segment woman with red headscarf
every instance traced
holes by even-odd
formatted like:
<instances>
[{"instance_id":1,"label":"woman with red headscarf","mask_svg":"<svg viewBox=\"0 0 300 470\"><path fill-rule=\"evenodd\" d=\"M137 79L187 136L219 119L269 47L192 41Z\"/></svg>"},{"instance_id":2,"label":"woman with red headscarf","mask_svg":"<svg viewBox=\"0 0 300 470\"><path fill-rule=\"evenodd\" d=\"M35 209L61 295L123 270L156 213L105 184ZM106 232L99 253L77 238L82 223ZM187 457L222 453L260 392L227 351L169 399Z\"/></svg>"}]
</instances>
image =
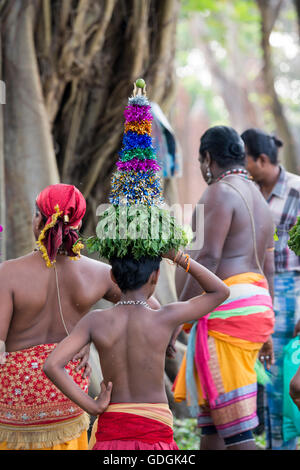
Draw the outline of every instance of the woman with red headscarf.
<instances>
[{"instance_id":1,"label":"woman with red headscarf","mask_svg":"<svg viewBox=\"0 0 300 470\"><path fill-rule=\"evenodd\" d=\"M80 255L81 245L78 234L86 208L85 199L78 189L71 185L57 184L45 188L36 198L36 213L33 218L33 229L38 248L29 254L14 260L5 261L0 267L0 417L0 450L15 449L83 450L88 448L87 439L87 429L89 425L89 416L60 392L45 375L42 369L44 362L57 343L69 334L78 321L102 298L115 302L120 299L120 291L111 280L109 266L105 264ZM66 370L86 393L88 390L88 380L82 370L78 370L79 363L73 361L67 365ZM109 401L109 393L104 393L104 399ZM69 259L79 260L74 262Z\"/></svg>"},{"instance_id":2,"label":"woman with red headscarf","mask_svg":"<svg viewBox=\"0 0 300 470\"><path fill-rule=\"evenodd\" d=\"M48 267L52 266L56 259L57 254L63 250L63 253L72 258L78 259L78 254L83 246L81 243L75 244L78 239L78 229L81 225L86 209L86 203L84 198L80 191L74 186L65 184L57 184L45 188L39 195L36 200L36 205L38 210L42 215L45 221L45 225L38 238L37 244L42 252Z\"/></svg>"}]
</instances>

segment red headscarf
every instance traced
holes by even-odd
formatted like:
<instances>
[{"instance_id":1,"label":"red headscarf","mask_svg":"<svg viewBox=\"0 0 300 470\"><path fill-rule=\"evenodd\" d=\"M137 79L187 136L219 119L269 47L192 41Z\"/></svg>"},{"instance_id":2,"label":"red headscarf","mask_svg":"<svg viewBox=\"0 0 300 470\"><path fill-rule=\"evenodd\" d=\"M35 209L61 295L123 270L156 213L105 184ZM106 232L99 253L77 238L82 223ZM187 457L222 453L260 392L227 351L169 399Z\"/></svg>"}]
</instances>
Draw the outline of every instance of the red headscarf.
<instances>
[{"instance_id":1,"label":"red headscarf","mask_svg":"<svg viewBox=\"0 0 300 470\"><path fill-rule=\"evenodd\" d=\"M81 244L77 248L73 247L79 236L75 229L77 229L86 211L86 202L82 194L75 186L66 184L55 184L47 187L37 196L36 203L39 210L47 219L45 226L41 233L37 243L44 254L44 257L47 262L47 266L51 266L55 260L59 249L62 244L67 255L73 257L79 254L78 248L83 248Z\"/></svg>"}]
</instances>

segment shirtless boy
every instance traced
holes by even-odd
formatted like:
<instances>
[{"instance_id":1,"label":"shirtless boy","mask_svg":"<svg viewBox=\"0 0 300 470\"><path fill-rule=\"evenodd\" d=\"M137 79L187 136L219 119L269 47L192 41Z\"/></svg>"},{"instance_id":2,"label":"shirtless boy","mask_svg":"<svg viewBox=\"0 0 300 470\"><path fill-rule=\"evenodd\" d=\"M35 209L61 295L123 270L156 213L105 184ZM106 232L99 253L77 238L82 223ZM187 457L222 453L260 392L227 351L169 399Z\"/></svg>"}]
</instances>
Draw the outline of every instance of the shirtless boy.
<instances>
[{"instance_id":1,"label":"shirtless boy","mask_svg":"<svg viewBox=\"0 0 300 470\"><path fill-rule=\"evenodd\" d=\"M169 409L164 383L164 364L166 350L172 333L177 326L187 321L193 321L210 312L228 297L229 289L220 279L195 261L178 253L170 253L164 256L174 260L192 276L205 293L184 302L173 303L156 310L149 308L147 301L153 293L158 280L160 259L145 258L138 261L128 258L110 260L112 266L111 275L122 291L121 301L115 307L104 310L94 310L80 320L69 336L62 341L46 360L43 371L63 393L90 415L99 415L95 444L92 450L129 449L153 449L157 450L178 449L173 439L172 415ZM86 395L65 371L64 367L81 348L92 340L99 354L104 380L101 386L101 393L96 401Z\"/></svg>"}]
</instances>

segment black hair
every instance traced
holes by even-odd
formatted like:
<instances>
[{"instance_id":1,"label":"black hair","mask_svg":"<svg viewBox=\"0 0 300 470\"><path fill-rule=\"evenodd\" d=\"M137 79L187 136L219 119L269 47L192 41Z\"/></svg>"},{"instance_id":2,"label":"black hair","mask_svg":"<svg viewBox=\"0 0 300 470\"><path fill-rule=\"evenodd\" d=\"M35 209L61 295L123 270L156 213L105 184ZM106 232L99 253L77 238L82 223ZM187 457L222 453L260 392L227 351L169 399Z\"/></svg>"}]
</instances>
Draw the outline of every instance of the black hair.
<instances>
[{"instance_id":1,"label":"black hair","mask_svg":"<svg viewBox=\"0 0 300 470\"><path fill-rule=\"evenodd\" d=\"M42 217L42 221L45 226L46 223L48 218L42 213L37 204L36 202L35 205L35 214L37 217L39 213L40 213Z\"/></svg>"},{"instance_id":2,"label":"black hair","mask_svg":"<svg viewBox=\"0 0 300 470\"><path fill-rule=\"evenodd\" d=\"M141 287L148 281L150 276L154 271L158 271L160 265L161 257L154 258L146 257L142 257L137 260L131 257L125 257L123 258L114 258L110 259L110 263L112 267L112 272L116 280L118 285L122 292L130 291L137 289Z\"/></svg>"},{"instance_id":3,"label":"black hair","mask_svg":"<svg viewBox=\"0 0 300 470\"><path fill-rule=\"evenodd\" d=\"M268 134L261 130L253 128L249 128L240 135L247 147L248 152L256 161L260 154L264 154L268 156L272 164L276 164L278 159L278 148L283 146L283 142L274 135Z\"/></svg>"},{"instance_id":4,"label":"black hair","mask_svg":"<svg viewBox=\"0 0 300 470\"><path fill-rule=\"evenodd\" d=\"M203 159L205 156L205 152L209 152L211 157L221 168L225 168L230 165L234 164L245 165L245 148L244 143L240 136L233 128L225 126L215 126L208 129L202 136L200 140L200 146L199 151Z\"/></svg>"}]
</instances>

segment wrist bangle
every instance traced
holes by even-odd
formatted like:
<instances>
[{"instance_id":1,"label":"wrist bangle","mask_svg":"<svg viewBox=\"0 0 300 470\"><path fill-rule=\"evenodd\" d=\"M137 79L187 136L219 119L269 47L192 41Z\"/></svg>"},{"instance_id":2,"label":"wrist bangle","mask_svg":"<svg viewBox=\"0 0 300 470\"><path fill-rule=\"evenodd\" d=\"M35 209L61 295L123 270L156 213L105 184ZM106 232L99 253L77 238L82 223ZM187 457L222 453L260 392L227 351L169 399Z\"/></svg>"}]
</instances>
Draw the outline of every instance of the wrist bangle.
<instances>
[{"instance_id":1,"label":"wrist bangle","mask_svg":"<svg viewBox=\"0 0 300 470\"><path fill-rule=\"evenodd\" d=\"M189 255L186 255L187 264L186 271L187 273L189 271L190 265L191 260Z\"/></svg>"},{"instance_id":2,"label":"wrist bangle","mask_svg":"<svg viewBox=\"0 0 300 470\"><path fill-rule=\"evenodd\" d=\"M183 254L185 258L186 266L186 273L189 269L190 265L190 256L187 254Z\"/></svg>"},{"instance_id":3,"label":"wrist bangle","mask_svg":"<svg viewBox=\"0 0 300 470\"><path fill-rule=\"evenodd\" d=\"M178 265L180 260L183 255L183 252L179 250L176 255L174 259L174 264L176 263L178 267ZM178 254L180 253L179 259L177 261Z\"/></svg>"}]
</instances>

